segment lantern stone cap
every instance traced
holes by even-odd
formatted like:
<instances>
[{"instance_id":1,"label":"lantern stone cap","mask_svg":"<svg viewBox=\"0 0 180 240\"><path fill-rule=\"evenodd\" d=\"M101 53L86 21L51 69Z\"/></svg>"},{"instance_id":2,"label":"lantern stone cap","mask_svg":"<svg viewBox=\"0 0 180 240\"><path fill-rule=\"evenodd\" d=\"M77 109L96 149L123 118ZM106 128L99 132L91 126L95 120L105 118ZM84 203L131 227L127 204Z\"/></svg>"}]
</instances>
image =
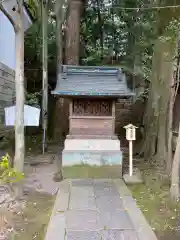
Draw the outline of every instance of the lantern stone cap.
<instances>
[{"instance_id":1,"label":"lantern stone cap","mask_svg":"<svg viewBox=\"0 0 180 240\"><path fill-rule=\"evenodd\" d=\"M137 127L136 126L132 124L129 124L123 127L123 128L128 129L132 128L130 129L135 128L139 128Z\"/></svg>"}]
</instances>

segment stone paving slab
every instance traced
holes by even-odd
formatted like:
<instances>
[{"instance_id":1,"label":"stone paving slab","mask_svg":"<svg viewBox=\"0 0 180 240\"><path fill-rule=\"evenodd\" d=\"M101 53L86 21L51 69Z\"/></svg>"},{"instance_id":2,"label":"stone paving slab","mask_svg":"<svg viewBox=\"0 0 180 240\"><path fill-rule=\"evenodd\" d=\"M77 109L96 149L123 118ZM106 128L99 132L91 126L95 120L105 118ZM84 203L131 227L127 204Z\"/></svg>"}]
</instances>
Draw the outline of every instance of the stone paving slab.
<instances>
[{"instance_id":1,"label":"stone paving slab","mask_svg":"<svg viewBox=\"0 0 180 240\"><path fill-rule=\"evenodd\" d=\"M136 231L128 230L124 231L120 230L104 230L99 232L97 231L72 231L67 233L66 240L138 240L138 238L135 232Z\"/></svg>"},{"instance_id":2,"label":"stone paving slab","mask_svg":"<svg viewBox=\"0 0 180 240\"><path fill-rule=\"evenodd\" d=\"M124 209L124 207L122 201L119 196L97 196L95 200L98 211L107 211L107 208L109 212L116 211L116 210L120 210Z\"/></svg>"},{"instance_id":3,"label":"stone paving slab","mask_svg":"<svg viewBox=\"0 0 180 240\"><path fill-rule=\"evenodd\" d=\"M109 187L105 186L101 187L94 186L94 192L96 197L101 196L120 196L118 191L116 187L115 186Z\"/></svg>"},{"instance_id":4,"label":"stone paving slab","mask_svg":"<svg viewBox=\"0 0 180 240\"><path fill-rule=\"evenodd\" d=\"M118 229L120 230L133 229L133 226L128 214L127 211L117 210L112 212L108 212L106 209L106 211L100 212L99 215L99 220L101 228L102 229Z\"/></svg>"},{"instance_id":5,"label":"stone paving slab","mask_svg":"<svg viewBox=\"0 0 180 240\"><path fill-rule=\"evenodd\" d=\"M48 228L46 236L52 236L51 239L56 240L112 240L157 240L157 239L151 228L148 224L140 210L136 205L136 201L132 198L131 193L125 184L122 180L98 179L91 179L83 180L78 179L74 180L64 180L59 186L59 190ZM54 231L53 235L49 235L51 231ZM46 238L45 240L50 240L50 238Z\"/></svg>"},{"instance_id":6,"label":"stone paving slab","mask_svg":"<svg viewBox=\"0 0 180 240\"><path fill-rule=\"evenodd\" d=\"M67 233L66 240L100 240L101 238L100 233L97 231L71 231Z\"/></svg>"},{"instance_id":7,"label":"stone paving slab","mask_svg":"<svg viewBox=\"0 0 180 240\"><path fill-rule=\"evenodd\" d=\"M70 188L69 183L67 180L62 182L59 185L59 190L57 194L56 200L55 202L53 211L56 213L63 212L67 210L69 206Z\"/></svg>"},{"instance_id":8,"label":"stone paving slab","mask_svg":"<svg viewBox=\"0 0 180 240\"><path fill-rule=\"evenodd\" d=\"M96 205L95 198L91 196L90 197L88 196L82 196L80 195L75 197L75 196L70 198L69 209L72 210L95 210L97 209ZM80 196L82 197L79 197Z\"/></svg>"},{"instance_id":9,"label":"stone paving slab","mask_svg":"<svg viewBox=\"0 0 180 240\"><path fill-rule=\"evenodd\" d=\"M105 187L113 187L114 186L114 182L112 180L108 179L94 179L92 180L93 186L97 186L98 188L98 186L102 188Z\"/></svg>"},{"instance_id":10,"label":"stone paving slab","mask_svg":"<svg viewBox=\"0 0 180 240\"><path fill-rule=\"evenodd\" d=\"M94 190L93 186L71 186L71 196L73 197L77 197L79 198L80 196L89 197L93 197L94 195Z\"/></svg>"},{"instance_id":11,"label":"stone paving slab","mask_svg":"<svg viewBox=\"0 0 180 240\"><path fill-rule=\"evenodd\" d=\"M76 186L81 187L84 186L82 187L87 186L92 186L93 182L93 180L91 179L73 179L72 178L71 183L73 187Z\"/></svg>"},{"instance_id":12,"label":"stone paving slab","mask_svg":"<svg viewBox=\"0 0 180 240\"><path fill-rule=\"evenodd\" d=\"M99 231L100 229L100 225L98 216L98 212L96 211L89 211L91 210L83 211L76 211L70 210L72 211L68 211L65 213L66 219L66 223L67 231L73 231L71 230L82 231Z\"/></svg>"},{"instance_id":13,"label":"stone paving slab","mask_svg":"<svg viewBox=\"0 0 180 240\"><path fill-rule=\"evenodd\" d=\"M66 231L65 217L64 214L57 214L59 215L55 215L50 219L50 223L49 223L45 238L45 240L53 240L60 239L64 240L65 235Z\"/></svg>"},{"instance_id":14,"label":"stone paving slab","mask_svg":"<svg viewBox=\"0 0 180 240\"><path fill-rule=\"evenodd\" d=\"M106 230L102 231L102 235L101 239L104 240L138 240L138 238L135 232L136 231L130 230L124 230L126 231L118 230Z\"/></svg>"},{"instance_id":15,"label":"stone paving slab","mask_svg":"<svg viewBox=\"0 0 180 240\"><path fill-rule=\"evenodd\" d=\"M45 240L52 240L60 239L64 240L65 235L66 231L66 221L64 212L68 209L69 203L69 198L70 186L69 181L66 180L60 183L59 184L59 190L57 194L56 199L54 206L47 229L46 233Z\"/></svg>"}]
</instances>

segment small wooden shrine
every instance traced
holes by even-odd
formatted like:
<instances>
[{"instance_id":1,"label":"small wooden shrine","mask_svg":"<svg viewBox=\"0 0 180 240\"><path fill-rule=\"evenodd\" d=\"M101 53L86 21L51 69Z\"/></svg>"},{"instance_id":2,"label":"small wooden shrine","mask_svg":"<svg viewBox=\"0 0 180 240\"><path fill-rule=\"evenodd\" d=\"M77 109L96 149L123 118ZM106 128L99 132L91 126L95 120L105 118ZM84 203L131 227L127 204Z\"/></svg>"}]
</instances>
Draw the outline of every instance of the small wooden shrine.
<instances>
[{"instance_id":1,"label":"small wooden shrine","mask_svg":"<svg viewBox=\"0 0 180 240\"><path fill-rule=\"evenodd\" d=\"M108 67L74 66L66 65L68 66L62 66L62 71L59 75L56 87L52 94L68 98L70 99L69 120L69 134L66 139L64 153L66 160L63 159L63 164L76 163L76 155L78 150L83 156L87 155L87 149L91 150L91 155L85 162L97 163L92 156L92 151L95 150L96 154L101 152L101 156L98 161L102 161L102 152L104 157L104 151L110 150L115 150L120 151L120 144L115 135L115 103L118 98L133 95L133 94L127 86L125 76L120 68ZM77 160L79 164L78 156L77 155ZM67 155L69 156L67 161Z\"/></svg>"}]
</instances>

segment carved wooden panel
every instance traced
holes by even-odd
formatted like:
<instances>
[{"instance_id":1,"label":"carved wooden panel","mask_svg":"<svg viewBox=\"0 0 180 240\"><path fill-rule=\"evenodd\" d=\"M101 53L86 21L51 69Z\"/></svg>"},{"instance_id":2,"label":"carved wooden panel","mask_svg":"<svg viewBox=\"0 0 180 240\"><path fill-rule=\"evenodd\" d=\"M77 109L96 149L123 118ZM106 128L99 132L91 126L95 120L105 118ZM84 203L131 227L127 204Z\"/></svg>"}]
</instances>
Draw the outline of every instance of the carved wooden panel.
<instances>
[{"instance_id":1,"label":"carved wooden panel","mask_svg":"<svg viewBox=\"0 0 180 240\"><path fill-rule=\"evenodd\" d=\"M73 115L78 116L111 116L112 114L112 101L110 100L93 100L83 99L73 100Z\"/></svg>"}]
</instances>

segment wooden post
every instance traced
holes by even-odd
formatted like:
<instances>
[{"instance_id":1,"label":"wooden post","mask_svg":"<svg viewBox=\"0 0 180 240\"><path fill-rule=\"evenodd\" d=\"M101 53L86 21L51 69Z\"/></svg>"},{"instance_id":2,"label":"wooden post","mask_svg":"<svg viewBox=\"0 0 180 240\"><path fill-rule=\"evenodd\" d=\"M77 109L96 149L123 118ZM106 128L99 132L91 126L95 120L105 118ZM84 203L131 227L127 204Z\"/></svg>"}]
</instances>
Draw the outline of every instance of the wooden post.
<instances>
[{"instance_id":1,"label":"wooden post","mask_svg":"<svg viewBox=\"0 0 180 240\"><path fill-rule=\"evenodd\" d=\"M129 175L132 176L133 174L133 147L131 139L129 142Z\"/></svg>"},{"instance_id":2,"label":"wooden post","mask_svg":"<svg viewBox=\"0 0 180 240\"><path fill-rule=\"evenodd\" d=\"M47 149L47 134L48 116L48 55L47 36L47 32L48 18L47 14L48 14L47 4L46 0L44 1L42 1L42 56L43 70L43 74L42 79L43 77L42 96L42 107L43 111L42 115L43 133L43 155Z\"/></svg>"},{"instance_id":3,"label":"wooden post","mask_svg":"<svg viewBox=\"0 0 180 240\"><path fill-rule=\"evenodd\" d=\"M126 138L129 142L129 172L130 178L133 174L133 145L132 141L136 140L136 129L137 127L131 124L129 124L123 128L127 129L126 130Z\"/></svg>"},{"instance_id":4,"label":"wooden post","mask_svg":"<svg viewBox=\"0 0 180 240\"><path fill-rule=\"evenodd\" d=\"M24 36L23 15L23 2L24 1L20 0L18 2L18 8L16 16L17 16L17 23L19 28L15 35L16 55L16 64L15 79L16 101L16 114L15 133L15 155L14 166L17 172L23 172L24 164L24 133Z\"/></svg>"}]
</instances>

